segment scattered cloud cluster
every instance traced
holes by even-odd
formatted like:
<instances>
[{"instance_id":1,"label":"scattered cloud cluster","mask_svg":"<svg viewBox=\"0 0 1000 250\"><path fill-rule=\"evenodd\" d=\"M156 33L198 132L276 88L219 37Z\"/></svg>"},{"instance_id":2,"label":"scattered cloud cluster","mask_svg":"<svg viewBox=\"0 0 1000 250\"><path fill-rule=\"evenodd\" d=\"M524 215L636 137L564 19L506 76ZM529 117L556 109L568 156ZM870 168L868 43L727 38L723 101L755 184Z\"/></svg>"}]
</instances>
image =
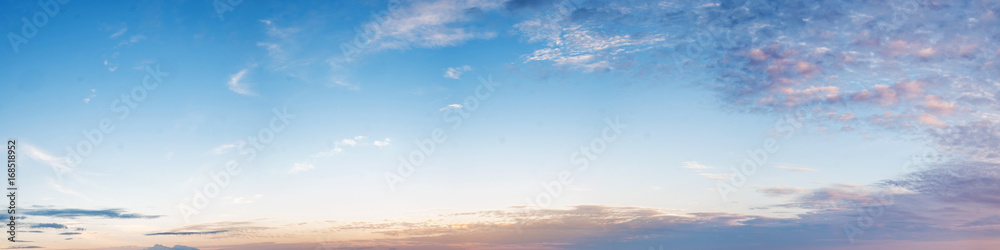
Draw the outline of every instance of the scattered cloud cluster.
<instances>
[{"instance_id":1,"label":"scattered cloud cluster","mask_svg":"<svg viewBox=\"0 0 1000 250\"><path fill-rule=\"evenodd\" d=\"M315 165L318 160L340 154L343 152L345 147L353 147L374 146L380 149L391 145L391 138L386 138L382 140L370 140L365 136L359 136L361 135L349 138L345 138L331 142L332 149L310 155L308 160L303 162L294 163L292 167L285 173L292 174L315 169Z\"/></svg>"}]
</instances>

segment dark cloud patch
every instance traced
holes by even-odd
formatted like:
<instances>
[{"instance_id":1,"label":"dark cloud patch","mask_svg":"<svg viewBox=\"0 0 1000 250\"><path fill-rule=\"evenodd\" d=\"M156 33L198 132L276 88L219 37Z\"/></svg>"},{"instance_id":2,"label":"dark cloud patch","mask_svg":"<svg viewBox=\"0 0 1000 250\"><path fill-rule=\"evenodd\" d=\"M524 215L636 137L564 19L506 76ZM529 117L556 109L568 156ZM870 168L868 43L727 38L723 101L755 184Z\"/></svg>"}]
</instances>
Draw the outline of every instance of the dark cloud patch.
<instances>
[{"instance_id":1,"label":"dark cloud patch","mask_svg":"<svg viewBox=\"0 0 1000 250\"><path fill-rule=\"evenodd\" d=\"M466 225L440 224L438 220L416 221L354 222L334 226L331 230L361 231L391 236L388 240L379 242L378 247L406 246L445 249L464 244L475 244L499 248L636 249L646 249L662 245L674 249L785 249L871 247L885 241L918 239L936 241L979 239L988 240L1000 236L1000 232L985 230L955 230L944 225L950 218L934 221L908 213L914 203L903 202L897 206L887 209L882 216L874 218L874 224L863 236L878 240L849 242L842 229L845 223L857 221L856 209L819 207L795 218L778 218L719 212L677 214L658 209L637 207L578 206L567 209L545 209L528 211L523 208L444 214L440 218L456 219L477 218ZM372 242L350 241L331 242L341 247L373 247ZM819 190L829 196L855 197L856 195L827 190ZM853 190L853 187L836 187L835 189ZM901 195L899 200L912 200Z\"/></svg>"},{"instance_id":2,"label":"dark cloud patch","mask_svg":"<svg viewBox=\"0 0 1000 250\"><path fill-rule=\"evenodd\" d=\"M60 235L78 235L82 233L77 232L64 232L59 234Z\"/></svg>"},{"instance_id":3,"label":"dark cloud patch","mask_svg":"<svg viewBox=\"0 0 1000 250\"><path fill-rule=\"evenodd\" d=\"M214 231L192 232L165 232L153 233L145 234L146 236L167 235L200 235L213 234L217 234L221 233L228 232L227 230L216 230Z\"/></svg>"},{"instance_id":4,"label":"dark cloud patch","mask_svg":"<svg viewBox=\"0 0 1000 250\"><path fill-rule=\"evenodd\" d=\"M62 229L67 229L67 226L57 223L40 223L38 224L33 224L29 227L32 228L43 228Z\"/></svg>"},{"instance_id":5,"label":"dark cloud patch","mask_svg":"<svg viewBox=\"0 0 1000 250\"><path fill-rule=\"evenodd\" d=\"M219 222L197 224L189 225L182 227L165 230L161 232L156 232L145 234L147 236L173 235L178 236L189 236L210 235L217 238L243 238L256 237L259 231L269 229L269 227L258 226L252 221L223 221Z\"/></svg>"},{"instance_id":6,"label":"dark cloud patch","mask_svg":"<svg viewBox=\"0 0 1000 250\"><path fill-rule=\"evenodd\" d=\"M163 245L157 244L152 247L142 249L145 250L198 250L198 248L188 247L189 246L176 245L172 247L168 247Z\"/></svg>"},{"instance_id":7,"label":"dark cloud patch","mask_svg":"<svg viewBox=\"0 0 1000 250\"><path fill-rule=\"evenodd\" d=\"M788 187L760 187L756 189L759 192L771 197L783 197L792 195L800 193L806 191L802 188Z\"/></svg>"},{"instance_id":8,"label":"dark cloud patch","mask_svg":"<svg viewBox=\"0 0 1000 250\"><path fill-rule=\"evenodd\" d=\"M550 7L555 4L556 0L511 0L504 3L504 7L509 11L531 10L535 10L547 7Z\"/></svg>"},{"instance_id":9,"label":"dark cloud patch","mask_svg":"<svg viewBox=\"0 0 1000 250\"><path fill-rule=\"evenodd\" d=\"M123 209L107 209L99 210L77 209L33 209L25 211L25 214L30 215L44 216L62 218L92 217L118 219L149 219L161 217L160 215L145 215L133 213L125 213Z\"/></svg>"},{"instance_id":10,"label":"dark cloud patch","mask_svg":"<svg viewBox=\"0 0 1000 250\"><path fill-rule=\"evenodd\" d=\"M944 201L980 204L990 204L1000 207L1000 164L983 162L950 162L928 169L908 174L901 178L894 180L885 181L886 185L903 187Z\"/></svg>"},{"instance_id":11,"label":"dark cloud patch","mask_svg":"<svg viewBox=\"0 0 1000 250\"><path fill-rule=\"evenodd\" d=\"M985 217L968 223L961 225L964 227L970 227L991 226L1000 225L1000 216L998 216L994 215L994 216Z\"/></svg>"}]
</instances>

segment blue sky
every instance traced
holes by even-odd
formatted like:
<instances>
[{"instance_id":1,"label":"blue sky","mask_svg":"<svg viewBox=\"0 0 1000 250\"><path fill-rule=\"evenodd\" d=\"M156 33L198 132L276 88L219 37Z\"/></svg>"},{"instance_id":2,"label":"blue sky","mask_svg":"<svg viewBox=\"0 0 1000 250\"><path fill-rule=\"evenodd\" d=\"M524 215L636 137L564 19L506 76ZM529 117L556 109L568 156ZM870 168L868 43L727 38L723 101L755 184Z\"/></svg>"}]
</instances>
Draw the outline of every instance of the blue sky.
<instances>
[{"instance_id":1,"label":"blue sky","mask_svg":"<svg viewBox=\"0 0 1000 250\"><path fill-rule=\"evenodd\" d=\"M22 228L12 248L39 247L58 249L332 249L358 247L416 249L690 249L989 248L998 246L997 181L999 132L996 30L1000 5L989 1L900 0L883 3L844 1L805 3L794 1L458 1L200 1L54 2L5 1L1 10L9 44L0 49L0 86L7 95L0 107L5 116L0 132L19 140Z\"/></svg>"}]
</instances>

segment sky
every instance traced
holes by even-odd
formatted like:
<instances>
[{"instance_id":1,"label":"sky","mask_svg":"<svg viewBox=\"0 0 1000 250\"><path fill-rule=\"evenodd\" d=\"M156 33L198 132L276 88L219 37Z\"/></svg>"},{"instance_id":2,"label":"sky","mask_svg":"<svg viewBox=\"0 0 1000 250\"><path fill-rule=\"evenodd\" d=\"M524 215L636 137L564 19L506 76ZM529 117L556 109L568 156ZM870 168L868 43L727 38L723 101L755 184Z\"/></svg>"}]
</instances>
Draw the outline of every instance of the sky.
<instances>
[{"instance_id":1,"label":"sky","mask_svg":"<svg viewBox=\"0 0 1000 250\"><path fill-rule=\"evenodd\" d=\"M0 3L6 43L0 46L1 134L17 143L17 242L5 242L7 249L610 249L1000 249L1000 64L1000 3L988 0L794 1L743 0L643 1L544 0L310 1L9 1Z\"/></svg>"}]
</instances>

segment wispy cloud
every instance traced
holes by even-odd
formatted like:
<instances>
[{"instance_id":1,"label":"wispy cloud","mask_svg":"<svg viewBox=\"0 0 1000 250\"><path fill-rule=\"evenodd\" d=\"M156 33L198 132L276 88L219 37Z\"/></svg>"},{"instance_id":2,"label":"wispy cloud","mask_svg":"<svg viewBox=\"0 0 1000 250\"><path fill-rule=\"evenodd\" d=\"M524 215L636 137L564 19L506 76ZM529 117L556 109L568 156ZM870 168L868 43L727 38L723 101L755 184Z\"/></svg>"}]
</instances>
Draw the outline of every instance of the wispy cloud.
<instances>
[{"instance_id":1,"label":"wispy cloud","mask_svg":"<svg viewBox=\"0 0 1000 250\"><path fill-rule=\"evenodd\" d=\"M784 197L798 194L806 192L808 189L803 188L791 187L757 187L757 191L771 197Z\"/></svg>"},{"instance_id":2,"label":"wispy cloud","mask_svg":"<svg viewBox=\"0 0 1000 250\"><path fill-rule=\"evenodd\" d=\"M145 36L140 34L141 35L134 35L130 37L126 40L121 41L118 45L115 46L116 49L119 48L130 46L138 42L146 39L146 37Z\"/></svg>"},{"instance_id":3,"label":"wispy cloud","mask_svg":"<svg viewBox=\"0 0 1000 250\"><path fill-rule=\"evenodd\" d=\"M231 75L227 84L229 89L234 92L242 95L253 96L258 95L249 89L249 84L244 79L249 72L251 68L247 68L240 71L235 74Z\"/></svg>"},{"instance_id":4,"label":"wispy cloud","mask_svg":"<svg viewBox=\"0 0 1000 250\"><path fill-rule=\"evenodd\" d=\"M164 232L152 233L146 234L146 236L167 235L196 235L213 234L224 233L228 231L226 230L216 230L214 231L192 232L186 232L182 231L180 232Z\"/></svg>"},{"instance_id":5,"label":"wispy cloud","mask_svg":"<svg viewBox=\"0 0 1000 250\"><path fill-rule=\"evenodd\" d=\"M93 99L96 95L96 89L90 89L91 95L86 98L83 99L84 103L89 103L91 100L92 97Z\"/></svg>"},{"instance_id":6,"label":"wispy cloud","mask_svg":"<svg viewBox=\"0 0 1000 250\"><path fill-rule=\"evenodd\" d=\"M30 215L63 218L69 218L71 219L81 217L107 218L112 219L149 219L161 217L160 215L145 215L134 213L125 213L123 209L100 209L96 210L82 209L27 209L23 214Z\"/></svg>"},{"instance_id":7,"label":"wispy cloud","mask_svg":"<svg viewBox=\"0 0 1000 250\"><path fill-rule=\"evenodd\" d=\"M269 227L259 226L255 225L255 223L250 221L223 221L221 222L215 222L189 225L160 232L147 233L146 236L161 236L165 235L184 236L212 235L219 237L248 237L259 231L269 229Z\"/></svg>"},{"instance_id":8,"label":"wispy cloud","mask_svg":"<svg viewBox=\"0 0 1000 250\"><path fill-rule=\"evenodd\" d=\"M306 162L303 162L299 163L295 163L291 169L287 171L287 174L292 174L304 171L310 170L315 168L315 166L311 163Z\"/></svg>"},{"instance_id":9,"label":"wispy cloud","mask_svg":"<svg viewBox=\"0 0 1000 250\"><path fill-rule=\"evenodd\" d=\"M231 198L232 203L235 204L249 204L253 203L263 197L263 195L259 194L257 194L252 196L246 197L239 197Z\"/></svg>"},{"instance_id":10,"label":"wispy cloud","mask_svg":"<svg viewBox=\"0 0 1000 250\"><path fill-rule=\"evenodd\" d=\"M465 72L470 71L472 70L471 66L465 65L464 66L458 67L451 67L447 69L444 75L445 78L460 79L460 78Z\"/></svg>"},{"instance_id":11,"label":"wispy cloud","mask_svg":"<svg viewBox=\"0 0 1000 250\"><path fill-rule=\"evenodd\" d=\"M67 159L60 157L53 156L41 150L34 146L29 144L24 144L26 145L21 145L26 152L28 157L34 160L42 162L54 169L64 169L69 168L68 164L69 162Z\"/></svg>"},{"instance_id":12,"label":"wispy cloud","mask_svg":"<svg viewBox=\"0 0 1000 250\"><path fill-rule=\"evenodd\" d=\"M724 181L728 181L733 178L734 174L726 174L706 173L701 173L697 175L699 176L713 180Z\"/></svg>"},{"instance_id":13,"label":"wispy cloud","mask_svg":"<svg viewBox=\"0 0 1000 250\"><path fill-rule=\"evenodd\" d=\"M813 172L818 170L811 168L809 168L804 166L791 164L778 164L774 167L776 168L783 169L800 172Z\"/></svg>"},{"instance_id":14,"label":"wispy cloud","mask_svg":"<svg viewBox=\"0 0 1000 250\"><path fill-rule=\"evenodd\" d=\"M259 21L264 25L265 31L266 39L257 43L257 46L266 50L268 60L265 64L266 68L270 70L283 73L298 78L304 78L307 73L306 69L315 62L317 57L311 51L302 49L303 39L298 35L303 29L299 27L285 26L279 26L278 20L265 19Z\"/></svg>"},{"instance_id":15,"label":"wispy cloud","mask_svg":"<svg viewBox=\"0 0 1000 250\"><path fill-rule=\"evenodd\" d=\"M124 34L126 31L127 33L128 28L121 28L121 29L114 33L108 37L113 39Z\"/></svg>"},{"instance_id":16,"label":"wispy cloud","mask_svg":"<svg viewBox=\"0 0 1000 250\"><path fill-rule=\"evenodd\" d=\"M442 111L452 109L459 109L463 107L463 105L459 104L450 104L446 106L439 109L439 111Z\"/></svg>"},{"instance_id":17,"label":"wispy cloud","mask_svg":"<svg viewBox=\"0 0 1000 250\"><path fill-rule=\"evenodd\" d=\"M343 153L346 146L351 148L363 146L375 146L381 149L383 147L390 146L391 138L386 138L383 140L378 140L370 141L368 137L360 135L349 138L345 138L331 142L332 149L316 153L309 156L308 160L302 162L294 163L293 166L285 173L290 174L311 170L316 168L315 163L320 159L334 156Z\"/></svg>"},{"instance_id":18,"label":"wispy cloud","mask_svg":"<svg viewBox=\"0 0 1000 250\"><path fill-rule=\"evenodd\" d=\"M995 226L1000 225L1000 216L995 215L991 216L985 217L963 224L962 227L976 227Z\"/></svg>"},{"instance_id":19,"label":"wispy cloud","mask_svg":"<svg viewBox=\"0 0 1000 250\"><path fill-rule=\"evenodd\" d=\"M114 72L118 69L117 64L111 63L107 60L104 60L103 65L104 63L105 67L106 65L109 72Z\"/></svg>"},{"instance_id":20,"label":"wispy cloud","mask_svg":"<svg viewBox=\"0 0 1000 250\"><path fill-rule=\"evenodd\" d=\"M381 148L382 147L391 145L390 144L390 138L386 138L383 140L379 141L377 140L373 142L373 146L374 145Z\"/></svg>"},{"instance_id":21,"label":"wispy cloud","mask_svg":"<svg viewBox=\"0 0 1000 250\"><path fill-rule=\"evenodd\" d=\"M57 223L39 223L37 224L32 224L31 223L30 228L44 228L61 229L65 229L69 228L66 225Z\"/></svg>"},{"instance_id":22,"label":"wispy cloud","mask_svg":"<svg viewBox=\"0 0 1000 250\"><path fill-rule=\"evenodd\" d=\"M228 144L224 144L217 147L209 151L213 154L218 155L224 154L234 149L239 145L236 143L230 143Z\"/></svg>"},{"instance_id":23,"label":"wispy cloud","mask_svg":"<svg viewBox=\"0 0 1000 250\"><path fill-rule=\"evenodd\" d=\"M689 161L687 162L682 163L681 167L684 168L700 170L710 169L714 168L694 161Z\"/></svg>"},{"instance_id":24,"label":"wispy cloud","mask_svg":"<svg viewBox=\"0 0 1000 250\"><path fill-rule=\"evenodd\" d=\"M400 9L394 11L392 17L381 24L376 21L366 24L368 26L376 26L380 30L373 39L372 43L376 49L398 49L446 47L458 45L470 40L481 39L491 39L496 36L496 32L482 29L466 23L484 14L481 11L496 10L503 6L501 1L484 1L480 0L464 1L436 0L438 1L420 1L401 4Z\"/></svg>"},{"instance_id":25,"label":"wispy cloud","mask_svg":"<svg viewBox=\"0 0 1000 250\"><path fill-rule=\"evenodd\" d=\"M180 245L176 245L172 247L168 247L163 245L157 244L152 247L142 249L145 250L200 250L197 248Z\"/></svg>"},{"instance_id":26,"label":"wispy cloud","mask_svg":"<svg viewBox=\"0 0 1000 250\"><path fill-rule=\"evenodd\" d=\"M356 85L342 80L337 80L335 79L330 82L329 86L336 87L340 87L345 88L351 90L355 90L355 91L360 89L360 87Z\"/></svg>"},{"instance_id":27,"label":"wispy cloud","mask_svg":"<svg viewBox=\"0 0 1000 250\"><path fill-rule=\"evenodd\" d=\"M78 197L84 200L91 201L93 202L94 200L90 198L90 197L79 192L75 190L68 188L65 187L61 184L52 179L49 179L48 182L50 187L58 192Z\"/></svg>"}]
</instances>

